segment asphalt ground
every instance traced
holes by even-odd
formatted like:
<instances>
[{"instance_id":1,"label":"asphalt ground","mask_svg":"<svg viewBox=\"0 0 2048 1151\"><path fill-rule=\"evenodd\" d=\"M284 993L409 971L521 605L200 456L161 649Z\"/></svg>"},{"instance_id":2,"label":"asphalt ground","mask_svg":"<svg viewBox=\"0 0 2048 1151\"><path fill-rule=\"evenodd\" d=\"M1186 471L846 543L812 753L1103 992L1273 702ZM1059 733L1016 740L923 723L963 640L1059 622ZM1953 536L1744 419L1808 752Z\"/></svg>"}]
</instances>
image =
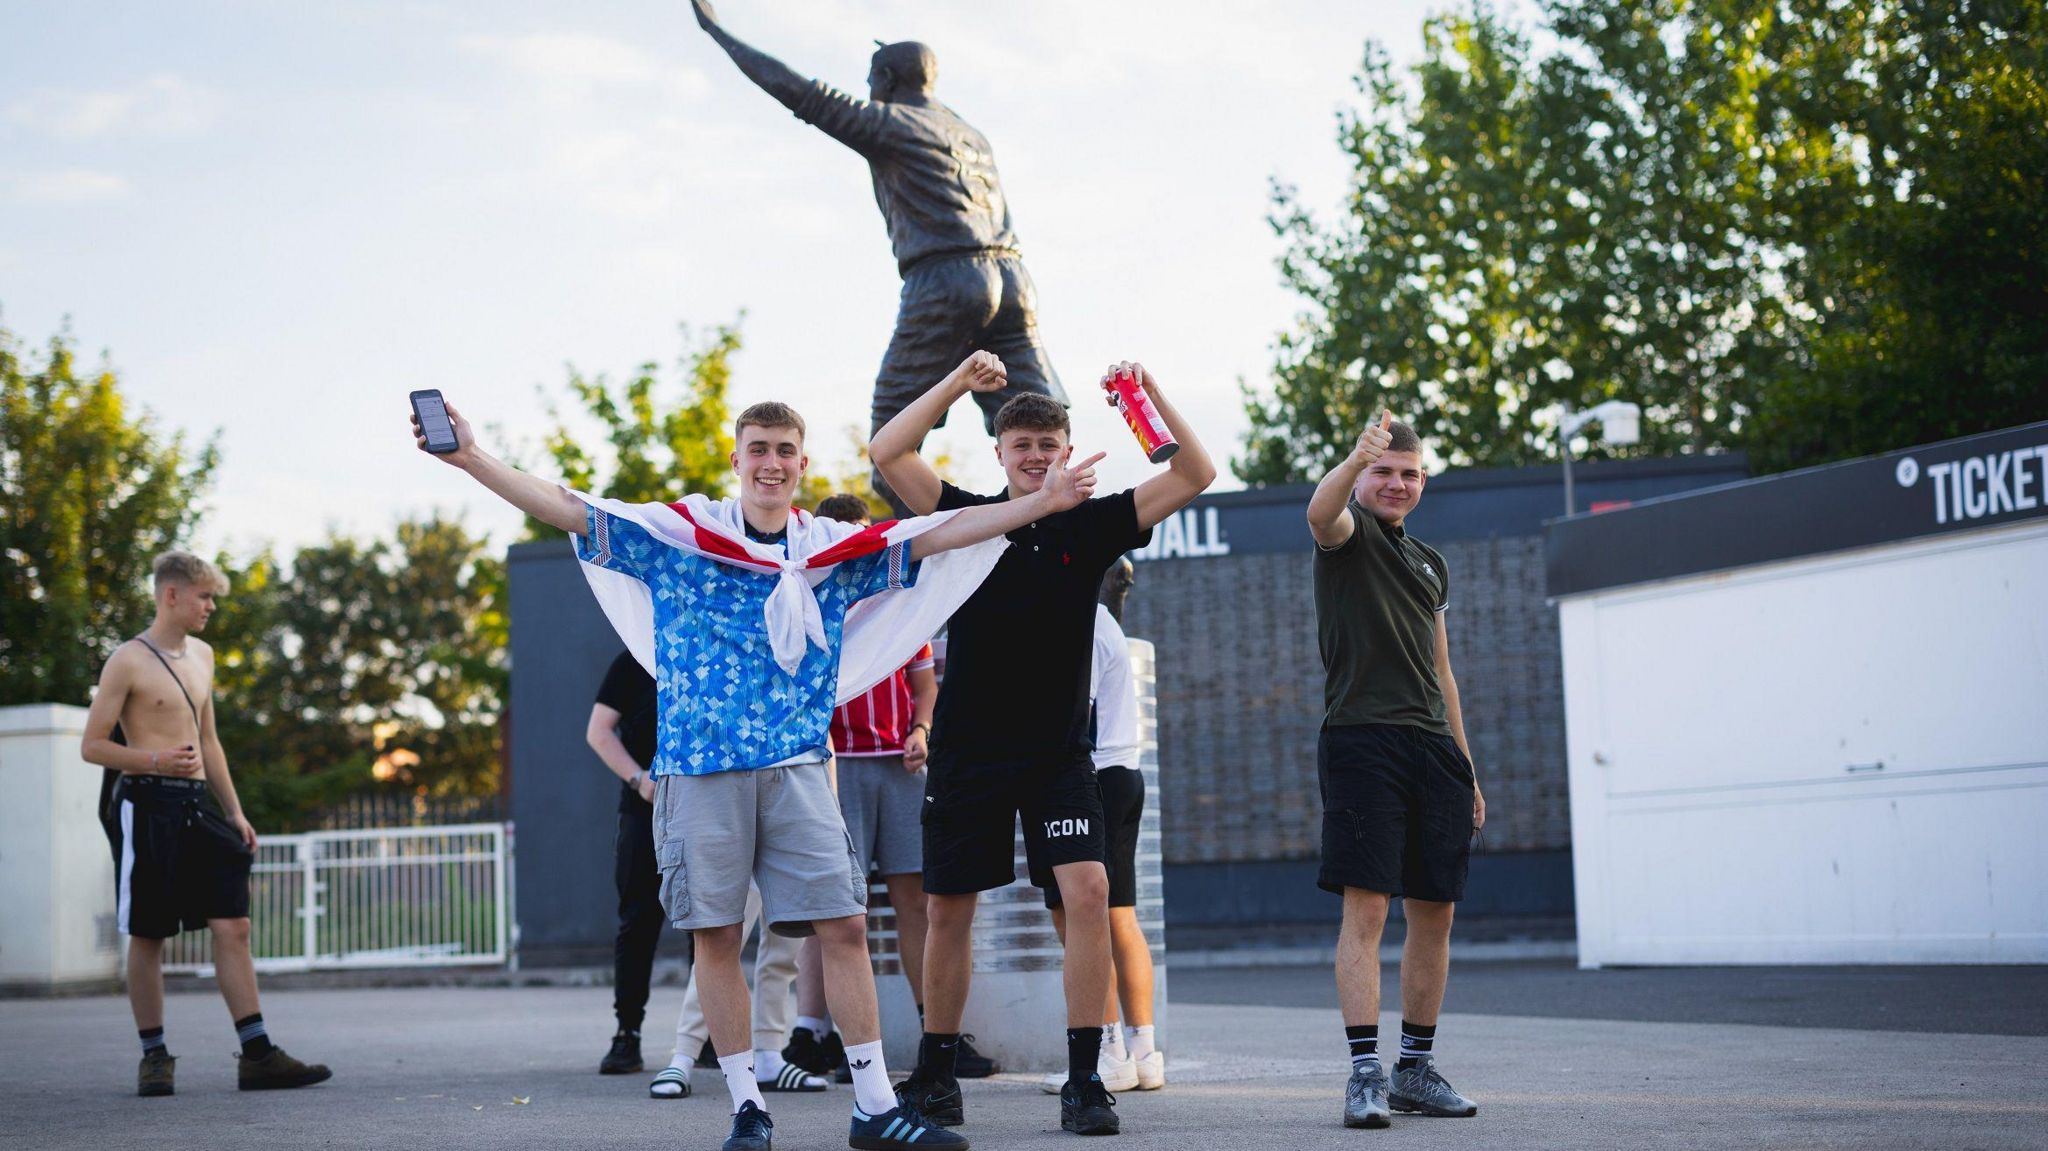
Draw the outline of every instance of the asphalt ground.
<instances>
[{"instance_id":1,"label":"asphalt ground","mask_svg":"<svg viewBox=\"0 0 2048 1151\"><path fill-rule=\"evenodd\" d=\"M1581 971L1571 961L1458 963L1454 962L1444 1010L1461 1014L1514 1015L1550 1018L2032 1036L2048 1036L2048 966L1944 966L1621 968ZM1248 968L1173 970L1170 991L1175 1002L1336 1009L1334 977L1294 967ZM1383 1003L1398 1005L1398 968L1384 968Z\"/></svg>"},{"instance_id":2,"label":"asphalt ground","mask_svg":"<svg viewBox=\"0 0 2048 1151\"><path fill-rule=\"evenodd\" d=\"M1585 1148L2038 1148L2048 1142L2048 1036L2017 1026L2040 1015L2039 977L2029 969L1830 969L1577 972L1560 964L1466 964L1454 969L1450 1006L1439 1031L1440 1067L1482 1110L1476 1119L1397 1118L1390 1131L1348 1131L1337 1123L1347 1067L1327 969L1271 968L1174 973L1168 1088L1118 1098L1126 1133L1103 1146L1165 1151L1246 1147ZM389 989L271 989L263 1007L274 1036L296 1055L333 1064L335 1080L303 1091L250 1094L235 1091L232 1031L218 998L205 989L170 996L167 1034L180 1059L176 1097L138 1100L132 1093L137 1049L124 1000L112 996L0 1001L0 1147L332 1148L717 1147L727 1128L726 1096L716 1072L695 1072L693 1098L669 1103L646 1098L644 1075L601 1077L594 1070L611 1030L606 987L428 987ZM969 1136L982 1148L1072 1146L1034 1075L1010 1074L965 1085ZM812 1096L770 1096L781 1149L844 1147L848 1089ZM681 992L659 988L649 1017L672 1016ZM1948 1028L1900 1026L1956 1019ZM2005 1020L2006 1029L1959 1024Z\"/></svg>"}]
</instances>

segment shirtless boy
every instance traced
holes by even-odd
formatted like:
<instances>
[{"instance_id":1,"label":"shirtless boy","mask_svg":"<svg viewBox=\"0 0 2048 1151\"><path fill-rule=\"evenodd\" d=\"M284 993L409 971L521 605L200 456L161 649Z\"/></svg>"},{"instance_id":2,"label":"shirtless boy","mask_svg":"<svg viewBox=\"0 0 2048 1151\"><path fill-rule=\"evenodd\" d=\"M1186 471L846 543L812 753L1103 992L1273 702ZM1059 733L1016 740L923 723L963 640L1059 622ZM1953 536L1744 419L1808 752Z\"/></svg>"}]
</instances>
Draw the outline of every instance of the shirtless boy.
<instances>
[{"instance_id":1,"label":"shirtless boy","mask_svg":"<svg viewBox=\"0 0 2048 1151\"><path fill-rule=\"evenodd\" d=\"M162 957L164 940L184 930L210 929L217 980L241 1043L238 1080L241 1090L303 1087L331 1078L328 1067L297 1061L269 1040L263 1022L250 947L249 876L258 837L242 811L216 729L212 690L214 651L195 635L204 628L228 582L214 565L195 555L173 550L156 559L153 572L156 613L151 627L115 650L102 672L82 740L83 759L121 773L114 795L118 927L129 939L127 989L143 1052L138 1074L138 1095L163 1096L174 1094L174 1064L164 1037Z\"/></svg>"}]
</instances>

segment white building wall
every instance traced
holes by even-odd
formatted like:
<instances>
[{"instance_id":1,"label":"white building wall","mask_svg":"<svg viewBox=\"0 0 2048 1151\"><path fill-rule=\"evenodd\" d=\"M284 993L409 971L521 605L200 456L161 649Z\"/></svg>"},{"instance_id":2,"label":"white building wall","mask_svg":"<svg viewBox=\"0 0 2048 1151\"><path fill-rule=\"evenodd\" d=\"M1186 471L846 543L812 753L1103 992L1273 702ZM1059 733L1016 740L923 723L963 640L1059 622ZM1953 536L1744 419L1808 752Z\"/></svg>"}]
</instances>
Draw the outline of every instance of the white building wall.
<instances>
[{"instance_id":1,"label":"white building wall","mask_svg":"<svg viewBox=\"0 0 2048 1151\"><path fill-rule=\"evenodd\" d=\"M1571 597L1560 602L1580 964L2048 962L2048 523L2034 523Z\"/></svg>"},{"instance_id":2,"label":"white building wall","mask_svg":"<svg viewBox=\"0 0 2048 1151\"><path fill-rule=\"evenodd\" d=\"M113 981L118 972L119 938L114 929L113 861L96 813L102 770L85 763L79 754L86 709L64 705L40 704L0 708L0 839L0 986L36 990Z\"/></svg>"}]
</instances>

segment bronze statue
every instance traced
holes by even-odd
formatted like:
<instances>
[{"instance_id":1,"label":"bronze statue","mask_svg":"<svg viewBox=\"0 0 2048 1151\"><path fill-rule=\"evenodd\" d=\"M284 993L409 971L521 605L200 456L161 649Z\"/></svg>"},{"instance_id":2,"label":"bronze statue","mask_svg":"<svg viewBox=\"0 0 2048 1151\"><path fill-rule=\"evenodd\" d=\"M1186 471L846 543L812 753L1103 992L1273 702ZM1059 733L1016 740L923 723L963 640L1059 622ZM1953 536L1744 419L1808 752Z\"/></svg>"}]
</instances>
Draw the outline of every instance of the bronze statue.
<instances>
[{"instance_id":1,"label":"bronze statue","mask_svg":"<svg viewBox=\"0 0 2048 1151\"><path fill-rule=\"evenodd\" d=\"M937 64L930 48L914 41L880 45L872 57L868 101L803 76L725 32L708 0L692 0L698 23L728 54L744 75L802 119L858 153L869 162L877 203L884 216L903 283L895 329L877 375L871 408L871 434L976 350L990 350L1002 359L1010 386L1001 392L975 393L989 432L1000 404L1025 391L1069 402L1037 332L1034 286L1022 262L989 144L983 135L931 96ZM893 500L876 475L876 490Z\"/></svg>"}]
</instances>

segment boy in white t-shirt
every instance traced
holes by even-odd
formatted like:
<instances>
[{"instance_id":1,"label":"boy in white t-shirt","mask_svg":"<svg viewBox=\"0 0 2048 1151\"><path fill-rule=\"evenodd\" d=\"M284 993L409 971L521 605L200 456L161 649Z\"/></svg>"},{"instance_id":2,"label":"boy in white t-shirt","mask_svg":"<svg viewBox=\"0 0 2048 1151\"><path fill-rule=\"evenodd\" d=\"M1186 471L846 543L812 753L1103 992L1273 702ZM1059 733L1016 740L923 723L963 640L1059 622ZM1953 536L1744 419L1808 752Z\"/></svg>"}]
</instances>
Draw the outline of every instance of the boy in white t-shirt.
<instances>
[{"instance_id":1,"label":"boy in white t-shirt","mask_svg":"<svg viewBox=\"0 0 2048 1151\"><path fill-rule=\"evenodd\" d=\"M1124 602L1134 581L1135 566L1125 557L1106 572L1096 613L1090 694L1094 712L1094 761L1105 817L1113 978L1107 999L1098 1072L1109 1091L1152 1090L1165 1086L1163 1055L1153 1044L1153 969L1151 950L1136 915L1136 853L1144 807L1145 783L1139 767L1138 700L1126 637L1119 624ZM1067 925L1057 887L1047 889L1044 896L1062 939ZM1055 1094L1066 1077L1054 1073L1041 1086Z\"/></svg>"}]
</instances>

